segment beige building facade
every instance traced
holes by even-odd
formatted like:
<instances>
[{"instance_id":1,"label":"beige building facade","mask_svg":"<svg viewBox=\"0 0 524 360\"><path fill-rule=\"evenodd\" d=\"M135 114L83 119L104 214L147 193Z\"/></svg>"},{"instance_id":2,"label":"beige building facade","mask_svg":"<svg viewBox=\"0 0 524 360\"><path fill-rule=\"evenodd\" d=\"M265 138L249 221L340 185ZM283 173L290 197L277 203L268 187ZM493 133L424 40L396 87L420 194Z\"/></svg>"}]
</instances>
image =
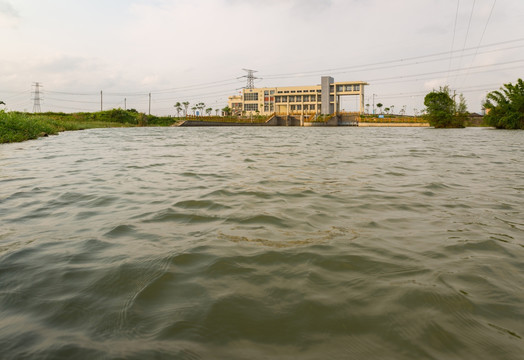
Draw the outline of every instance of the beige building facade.
<instances>
[{"instance_id":1,"label":"beige building facade","mask_svg":"<svg viewBox=\"0 0 524 360\"><path fill-rule=\"evenodd\" d=\"M321 77L321 84L312 86L269 87L263 88L243 89L240 94L228 97L228 105L234 115L269 115L273 113L281 115L299 115L332 114L340 112L341 96L359 96L359 113L364 113L364 87L369 84L363 81L345 82L334 82L334 78L327 76Z\"/></svg>"}]
</instances>

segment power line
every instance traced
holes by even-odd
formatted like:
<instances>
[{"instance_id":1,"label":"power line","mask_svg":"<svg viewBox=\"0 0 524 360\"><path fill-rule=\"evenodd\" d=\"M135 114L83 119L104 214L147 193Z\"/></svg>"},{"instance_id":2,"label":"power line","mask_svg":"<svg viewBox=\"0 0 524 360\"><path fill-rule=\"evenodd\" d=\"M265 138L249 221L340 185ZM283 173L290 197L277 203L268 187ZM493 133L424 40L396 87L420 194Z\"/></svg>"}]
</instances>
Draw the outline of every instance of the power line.
<instances>
[{"instance_id":1,"label":"power line","mask_svg":"<svg viewBox=\"0 0 524 360\"><path fill-rule=\"evenodd\" d=\"M476 2L476 0L473 0L472 8L471 10L469 19L466 33L465 37L462 51L461 56L459 62L459 66L463 65L462 64L462 61L464 50L466 47L466 45L468 37L472 19ZM457 76L455 76L454 83L456 80Z\"/></svg>"},{"instance_id":2,"label":"power line","mask_svg":"<svg viewBox=\"0 0 524 360\"><path fill-rule=\"evenodd\" d=\"M451 69L452 52L454 47L454 43L456 34L456 29L458 16L459 10L460 0L457 0L457 4L456 11L454 26L453 31L453 35L451 48L450 53L449 65L448 69ZM449 75L449 73L447 77L448 79Z\"/></svg>"},{"instance_id":3,"label":"power line","mask_svg":"<svg viewBox=\"0 0 524 360\"><path fill-rule=\"evenodd\" d=\"M254 73L259 71L248 69L242 69L248 73L246 74L248 75L242 76L247 78L246 89L254 89L254 80L259 78L254 76Z\"/></svg>"},{"instance_id":4,"label":"power line","mask_svg":"<svg viewBox=\"0 0 524 360\"><path fill-rule=\"evenodd\" d=\"M430 72L418 74L392 77L379 79L369 80L368 81L372 82L384 80L398 79L402 79L406 77L410 77L424 75L434 75L444 73L447 71L433 71L435 72ZM472 69L487 68L487 67L498 66L509 64L524 62L524 59L523 59L511 61L495 64L481 65L473 67L469 67ZM459 68L451 70L451 72L456 72L464 70L466 70L469 68Z\"/></svg>"},{"instance_id":5,"label":"power line","mask_svg":"<svg viewBox=\"0 0 524 360\"><path fill-rule=\"evenodd\" d=\"M478 50L481 44L483 39L490 20L497 0L494 0L493 4L492 6L488 17L482 33L476 50L471 61L470 66L470 68L473 64L476 57L478 53ZM469 70L464 77L463 82L464 83L469 73Z\"/></svg>"},{"instance_id":6,"label":"power line","mask_svg":"<svg viewBox=\"0 0 524 360\"><path fill-rule=\"evenodd\" d=\"M477 49L476 47L473 47L460 50L447 51L430 54L398 59L392 60L388 60L379 62L356 65L348 66L344 67L309 71L294 73L287 73L271 75L264 76L265 79L279 79L295 77L305 77L306 74L311 74L309 75L324 73L333 73L334 71L345 70L352 70L378 65L384 65L399 62L403 62L426 58L431 57L451 54L455 53L459 53L463 51L468 51ZM478 47L483 48L518 42L524 41L524 38L519 38L517 39L511 40L488 44Z\"/></svg>"},{"instance_id":7,"label":"power line","mask_svg":"<svg viewBox=\"0 0 524 360\"><path fill-rule=\"evenodd\" d=\"M34 92L34 96L33 101L34 99L33 109L33 113L40 113L41 111L41 105L40 100L41 102L40 91L40 86L41 86L39 82L35 82L34 85L35 88Z\"/></svg>"}]
</instances>

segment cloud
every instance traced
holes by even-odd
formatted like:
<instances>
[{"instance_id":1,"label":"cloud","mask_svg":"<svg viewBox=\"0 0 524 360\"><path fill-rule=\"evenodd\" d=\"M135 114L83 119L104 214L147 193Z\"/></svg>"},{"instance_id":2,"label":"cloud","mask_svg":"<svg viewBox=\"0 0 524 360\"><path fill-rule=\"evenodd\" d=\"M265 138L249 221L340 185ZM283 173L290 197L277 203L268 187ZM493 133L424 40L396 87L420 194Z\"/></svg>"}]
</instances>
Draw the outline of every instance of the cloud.
<instances>
[{"instance_id":1,"label":"cloud","mask_svg":"<svg viewBox=\"0 0 524 360\"><path fill-rule=\"evenodd\" d=\"M5 0L0 0L0 28L4 28L15 27L18 25L20 18L19 12L15 9L11 3Z\"/></svg>"},{"instance_id":2,"label":"cloud","mask_svg":"<svg viewBox=\"0 0 524 360\"><path fill-rule=\"evenodd\" d=\"M443 78L436 78L438 79L433 79L425 82L424 85L424 89L427 90L432 90L437 89L442 86L445 86L447 83L447 79Z\"/></svg>"},{"instance_id":3,"label":"cloud","mask_svg":"<svg viewBox=\"0 0 524 360\"><path fill-rule=\"evenodd\" d=\"M50 73L60 73L78 71L91 71L96 70L99 66L92 60L83 57L66 55L61 55L46 59L39 64L38 70L43 72Z\"/></svg>"}]
</instances>

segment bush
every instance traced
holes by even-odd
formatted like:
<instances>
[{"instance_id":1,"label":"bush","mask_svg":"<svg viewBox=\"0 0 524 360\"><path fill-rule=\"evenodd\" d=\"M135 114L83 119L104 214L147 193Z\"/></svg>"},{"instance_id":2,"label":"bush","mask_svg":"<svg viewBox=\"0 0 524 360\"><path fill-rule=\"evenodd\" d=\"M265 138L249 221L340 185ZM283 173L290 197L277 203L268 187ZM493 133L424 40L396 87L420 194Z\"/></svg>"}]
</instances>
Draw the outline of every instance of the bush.
<instances>
[{"instance_id":1,"label":"bush","mask_svg":"<svg viewBox=\"0 0 524 360\"><path fill-rule=\"evenodd\" d=\"M524 129L524 83L522 79L518 79L515 85L509 83L500 88L500 91L494 91L488 94L484 106L488 113L485 117L485 120L488 125L501 129Z\"/></svg>"},{"instance_id":2,"label":"bush","mask_svg":"<svg viewBox=\"0 0 524 360\"><path fill-rule=\"evenodd\" d=\"M429 122L430 125L436 128L464 128L464 123L467 117L466 108L464 97L460 94L460 102L458 105L450 95L448 86L446 86L438 91L434 90L426 95L424 99L424 103L427 113L424 118Z\"/></svg>"}]
</instances>

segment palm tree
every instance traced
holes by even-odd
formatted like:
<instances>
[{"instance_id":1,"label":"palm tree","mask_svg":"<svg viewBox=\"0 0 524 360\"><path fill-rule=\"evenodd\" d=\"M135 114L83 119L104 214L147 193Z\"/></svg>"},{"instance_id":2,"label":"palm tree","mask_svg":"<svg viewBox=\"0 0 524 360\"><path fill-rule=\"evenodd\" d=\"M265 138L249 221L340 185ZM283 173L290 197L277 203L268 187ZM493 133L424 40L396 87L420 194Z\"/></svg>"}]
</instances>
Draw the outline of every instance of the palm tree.
<instances>
[{"instance_id":1,"label":"palm tree","mask_svg":"<svg viewBox=\"0 0 524 360\"><path fill-rule=\"evenodd\" d=\"M486 97L486 101L484 104L484 108L488 111L485 117L488 124L500 129L524 129L524 82L520 77L515 85L510 83L506 84L498 90L490 92Z\"/></svg>"},{"instance_id":2,"label":"palm tree","mask_svg":"<svg viewBox=\"0 0 524 360\"><path fill-rule=\"evenodd\" d=\"M370 104L369 103L364 106L366 106L366 110L367 114L369 114L369 110Z\"/></svg>"},{"instance_id":3,"label":"palm tree","mask_svg":"<svg viewBox=\"0 0 524 360\"><path fill-rule=\"evenodd\" d=\"M387 107L383 110L387 113L385 114L389 114L390 108L388 107Z\"/></svg>"},{"instance_id":4,"label":"palm tree","mask_svg":"<svg viewBox=\"0 0 524 360\"><path fill-rule=\"evenodd\" d=\"M200 111L200 114L203 115L204 111L203 111L205 107L205 104L202 102L201 102L196 105L197 109L201 110Z\"/></svg>"},{"instance_id":5,"label":"palm tree","mask_svg":"<svg viewBox=\"0 0 524 360\"><path fill-rule=\"evenodd\" d=\"M218 116L218 114L220 110L219 109L215 109L216 116Z\"/></svg>"},{"instance_id":6,"label":"palm tree","mask_svg":"<svg viewBox=\"0 0 524 360\"><path fill-rule=\"evenodd\" d=\"M394 113L394 105L392 105L390 106L391 112L393 115Z\"/></svg>"},{"instance_id":7,"label":"palm tree","mask_svg":"<svg viewBox=\"0 0 524 360\"><path fill-rule=\"evenodd\" d=\"M226 116L231 114L231 108L228 106L224 107L222 110L223 112Z\"/></svg>"},{"instance_id":8,"label":"palm tree","mask_svg":"<svg viewBox=\"0 0 524 360\"><path fill-rule=\"evenodd\" d=\"M381 109L383 105L382 103L378 103L376 106L378 107L376 108L380 108L379 109L382 114L382 110Z\"/></svg>"},{"instance_id":9,"label":"palm tree","mask_svg":"<svg viewBox=\"0 0 524 360\"><path fill-rule=\"evenodd\" d=\"M191 108L193 112L194 117L196 114L195 113L198 108L197 106L194 106Z\"/></svg>"},{"instance_id":10,"label":"palm tree","mask_svg":"<svg viewBox=\"0 0 524 360\"><path fill-rule=\"evenodd\" d=\"M182 111L182 106L180 102L177 102L174 106L177 112L177 117L181 117L179 116L181 109Z\"/></svg>"},{"instance_id":11,"label":"palm tree","mask_svg":"<svg viewBox=\"0 0 524 360\"><path fill-rule=\"evenodd\" d=\"M5 102L4 101L0 101L0 105L5 105Z\"/></svg>"},{"instance_id":12,"label":"palm tree","mask_svg":"<svg viewBox=\"0 0 524 360\"><path fill-rule=\"evenodd\" d=\"M190 103L186 101L187 102L183 102L182 105L184 106L185 110L185 116L187 116L187 113L188 107Z\"/></svg>"},{"instance_id":13,"label":"palm tree","mask_svg":"<svg viewBox=\"0 0 524 360\"><path fill-rule=\"evenodd\" d=\"M208 108L206 109L206 113L209 117L210 116L213 110L212 108Z\"/></svg>"}]
</instances>

